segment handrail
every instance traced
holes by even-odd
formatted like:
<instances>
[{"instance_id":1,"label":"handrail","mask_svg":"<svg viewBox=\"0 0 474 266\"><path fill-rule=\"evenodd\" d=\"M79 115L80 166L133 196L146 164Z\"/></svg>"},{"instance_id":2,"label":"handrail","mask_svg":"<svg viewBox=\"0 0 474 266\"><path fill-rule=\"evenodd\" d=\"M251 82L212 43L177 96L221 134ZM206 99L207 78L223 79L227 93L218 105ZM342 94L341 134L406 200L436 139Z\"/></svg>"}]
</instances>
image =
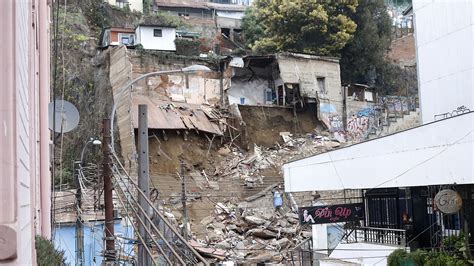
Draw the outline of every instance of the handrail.
<instances>
[{"instance_id":1,"label":"handrail","mask_svg":"<svg viewBox=\"0 0 474 266\"><path fill-rule=\"evenodd\" d=\"M138 185L130 176L121 163L117 156L113 151L112 154L115 159L117 163L128 178L128 182L129 181L136 187L138 192L141 194L148 204L156 214L160 220L162 220L166 225L178 238L192 253L198 260L206 265L209 265L209 263L190 245L174 227L169 222L166 217L164 217L162 213L158 211L154 205L146 195L141 189L138 189Z\"/></svg>"},{"instance_id":2,"label":"handrail","mask_svg":"<svg viewBox=\"0 0 474 266\"><path fill-rule=\"evenodd\" d=\"M361 226L354 229L359 230L361 230L366 229L380 231L387 231L402 232L406 232L406 230L404 229L397 229L385 228L369 227L367 227Z\"/></svg>"}]
</instances>

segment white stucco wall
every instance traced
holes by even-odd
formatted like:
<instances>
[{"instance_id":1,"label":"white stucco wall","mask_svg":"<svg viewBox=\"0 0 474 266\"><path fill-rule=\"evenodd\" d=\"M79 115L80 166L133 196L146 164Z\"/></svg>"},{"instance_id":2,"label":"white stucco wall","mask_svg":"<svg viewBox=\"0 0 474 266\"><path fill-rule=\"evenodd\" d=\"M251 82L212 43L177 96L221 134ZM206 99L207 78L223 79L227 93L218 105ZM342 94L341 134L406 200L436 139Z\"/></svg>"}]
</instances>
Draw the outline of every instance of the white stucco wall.
<instances>
[{"instance_id":1,"label":"white stucco wall","mask_svg":"<svg viewBox=\"0 0 474 266\"><path fill-rule=\"evenodd\" d=\"M164 27L154 26L138 26L136 32L137 44L141 44L144 49L156 50L171 51L175 51L176 49L174 41L176 37L176 32L175 28ZM162 37L154 37L154 29L162 29Z\"/></svg>"},{"instance_id":2,"label":"white stucco wall","mask_svg":"<svg viewBox=\"0 0 474 266\"><path fill-rule=\"evenodd\" d=\"M463 105L474 111L474 51L474 1L466 1L458 0L454 1L436 0L432 1L422 0L413 0L417 56L418 76L421 110L423 123L434 121L434 115L450 112Z\"/></svg>"},{"instance_id":3,"label":"white stucco wall","mask_svg":"<svg viewBox=\"0 0 474 266\"><path fill-rule=\"evenodd\" d=\"M234 104L257 105L266 105L265 98L265 91L269 88L267 80L261 79L254 79L248 82L235 79L233 80L231 88L227 92L229 104ZM241 98L244 98L244 103L241 102Z\"/></svg>"},{"instance_id":4,"label":"white stucco wall","mask_svg":"<svg viewBox=\"0 0 474 266\"><path fill-rule=\"evenodd\" d=\"M449 184L474 184L474 156L474 111L466 114L435 122L380 138L288 163L283 166L285 188L285 192L294 192L320 190L363 189L376 188L403 187Z\"/></svg>"}]
</instances>

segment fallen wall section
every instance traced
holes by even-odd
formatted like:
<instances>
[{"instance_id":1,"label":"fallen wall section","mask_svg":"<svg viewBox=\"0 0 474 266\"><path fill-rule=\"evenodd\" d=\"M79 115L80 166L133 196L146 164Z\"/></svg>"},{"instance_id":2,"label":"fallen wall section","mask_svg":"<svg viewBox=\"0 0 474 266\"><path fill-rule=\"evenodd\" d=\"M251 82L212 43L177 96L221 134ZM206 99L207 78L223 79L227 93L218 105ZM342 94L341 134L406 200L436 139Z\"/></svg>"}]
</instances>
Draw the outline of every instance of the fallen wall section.
<instances>
[{"instance_id":1,"label":"fallen wall section","mask_svg":"<svg viewBox=\"0 0 474 266\"><path fill-rule=\"evenodd\" d=\"M126 48L124 46L120 46L109 49L110 57L110 67L109 78L112 89L114 101L116 108L116 127L118 130L119 142L121 146L121 156L124 161L126 169L132 176L136 176L136 163L135 159L136 153L135 140L132 122L131 109L131 93L130 89L123 86L131 80L132 72L132 66L126 52Z\"/></svg>"}]
</instances>

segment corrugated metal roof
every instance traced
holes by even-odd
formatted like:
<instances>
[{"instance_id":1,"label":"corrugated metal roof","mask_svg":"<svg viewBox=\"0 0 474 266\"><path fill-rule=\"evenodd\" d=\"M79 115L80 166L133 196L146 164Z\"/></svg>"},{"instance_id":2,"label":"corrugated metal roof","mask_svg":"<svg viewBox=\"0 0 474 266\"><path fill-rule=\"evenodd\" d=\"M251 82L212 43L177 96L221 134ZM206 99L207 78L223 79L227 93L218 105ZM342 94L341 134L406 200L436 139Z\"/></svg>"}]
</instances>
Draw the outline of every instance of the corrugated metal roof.
<instances>
[{"instance_id":1,"label":"corrugated metal roof","mask_svg":"<svg viewBox=\"0 0 474 266\"><path fill-rule=\"evenodd\" d=\"M209 7L217 10L226 11L238 11L243 12L249 7L244 5L230 4L226 4L214 3L210 2L206 4Z\"/></svg>"},{"instance_id":2,"label":"corrugated metal roof","mask_svg":"<svg viewBox=\"0 0 474 266\"><path fill-rule=\"evenodd\" d=\"M155 2L156 6L161 7L176 7L189 8L193 8L204 9L209 10L209 8L206 4L206 1L202 0L155 0Z\"/></svg>"},{"instance_id":3,"label":"corrugated metal roof","mask_svg":"<svg viewBox=\"0 0 474 266\"><path fill-rule=\"evenodd\" d=\"M199 105L159 100L148 97L144 95L134 95L132 99L132 115L134 127L138 129L138 104L146 104L148 107L148 127L151 129L166 129L189 130L193 129L218 135L223 135L223 131L219 126L218 121L210 121L212 120L216 120L218 116L216 111L210 112L208 107L203 108ZM210 116L206 115L208 114L213 114Z\"/></svg>"}]
</instances>

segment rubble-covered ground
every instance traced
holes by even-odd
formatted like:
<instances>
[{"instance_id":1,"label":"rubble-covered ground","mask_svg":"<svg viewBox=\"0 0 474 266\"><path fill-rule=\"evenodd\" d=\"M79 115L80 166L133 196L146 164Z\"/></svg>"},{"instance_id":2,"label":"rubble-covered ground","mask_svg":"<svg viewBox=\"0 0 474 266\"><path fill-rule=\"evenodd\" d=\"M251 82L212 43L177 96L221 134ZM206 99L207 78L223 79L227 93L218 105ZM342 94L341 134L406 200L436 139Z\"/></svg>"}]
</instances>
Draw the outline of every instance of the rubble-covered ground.
<instances>
[{"instance_id":1,"label":"rubble-covered ground","mask_svg":"<svg viewBox=\"0 0 474 266\"><path fill-rule=\"evenodd\" d=\"M185 176L186 192L192 243L201 253L219 260L227 260L251 262L278 262L286 260L287 252L303 241L311 236L309 228L300 228L297 214L292 211L290 201L284 196L284 206L277 212L272 206L272 192L276 189L284 191L281 166L288 161L324 152L342 146L339 142L331 140L326 136L317 132L299 135L293 135L288 132L281 132L279 141L270 147L254 145L251 152L242 151L238 146L228 143L220 144L220 140L215 139L213 145L201 135L191 136L185 142L179 135L171 136L165 141L158 136L150 138L150 146L152 185L158 189L151 193L155 201L170 219L179 227L183 227L182 211L181 176ZM177 171L180 167L180 160L184 163L183 171Z\"/></svg>"}]
</instances>

